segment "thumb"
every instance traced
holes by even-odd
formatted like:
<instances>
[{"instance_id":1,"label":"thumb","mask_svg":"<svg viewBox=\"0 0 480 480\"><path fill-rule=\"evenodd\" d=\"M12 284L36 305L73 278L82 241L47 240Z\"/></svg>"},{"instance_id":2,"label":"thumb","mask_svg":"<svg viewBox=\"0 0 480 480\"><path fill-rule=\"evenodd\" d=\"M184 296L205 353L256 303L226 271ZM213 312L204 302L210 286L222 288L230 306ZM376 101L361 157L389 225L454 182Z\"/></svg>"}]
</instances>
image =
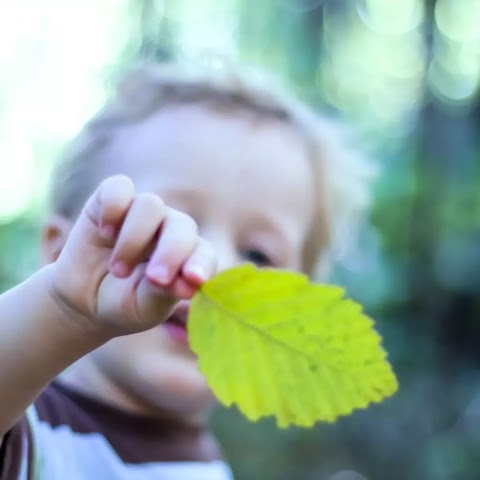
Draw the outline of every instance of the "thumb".
<instances>
[{"instance_id":1,"label":"thumb","mask_svg":"<svg viewBox=\"0 0 480 480\"><path fill-rule=\"evenodd\" d=\"M93 315L97 307L98 287L108 271L108 262L116 235L134 197L134 186L132 180L125 176L118 175L108 178L102 182L86 203L76 222L56 263L55 272L55 279L56 289L62 292L62 298L67 299L69 308L88 316Z\"/></svg>"},{"instance_id":2,"label":"thumb","mask_svg":"<svg viewBox=\"0 0 480 480\"><path fill-rule=\"evenodd\" d=\"M135 188L133 182L129 177L122 175L116 175L105 179L87 201L78 221L78 226L89 238L85 240L95 242L101 238L112 242L112 246L117 233L118 232L132 202L134 197Z\"/></svg>"}]
</instances>

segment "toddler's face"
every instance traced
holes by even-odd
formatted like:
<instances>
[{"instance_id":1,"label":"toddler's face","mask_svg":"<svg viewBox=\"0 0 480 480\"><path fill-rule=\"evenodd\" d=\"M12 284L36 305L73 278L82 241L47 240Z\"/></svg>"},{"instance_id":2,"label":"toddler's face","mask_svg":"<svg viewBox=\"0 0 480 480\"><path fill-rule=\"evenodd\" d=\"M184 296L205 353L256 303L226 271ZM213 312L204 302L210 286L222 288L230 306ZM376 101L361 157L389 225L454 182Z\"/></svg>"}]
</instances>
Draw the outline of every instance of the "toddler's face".
<instances>
[{"instance_id":1,"label":"toddler's face","mask_svg":"<svg viewBox=\"0 0 480 480\"><path fill-rule=\"evenodd\" d=\"M305 143L292 127L279 121L256 119L245 113L219 113L202 106L182 106L166 109L136 124L123 127L109 152L116 173L125 173L133 179L138 190L155 192L170 206L189 214L197 222L200 234L212 244L218 256L220 270L248 261L259 265L301 270L305 239L312 224L315 198L312 175ZM85 364L96 370L95 375L120 389L132 408L143 413L166 412L173 414L194 416L206 412L213 400L203 377L197 370L197 360L189 349L184 326L189 303L184 301L165 324L143 333L115 339L92 354Z\"/></svg>"}]
</instances>

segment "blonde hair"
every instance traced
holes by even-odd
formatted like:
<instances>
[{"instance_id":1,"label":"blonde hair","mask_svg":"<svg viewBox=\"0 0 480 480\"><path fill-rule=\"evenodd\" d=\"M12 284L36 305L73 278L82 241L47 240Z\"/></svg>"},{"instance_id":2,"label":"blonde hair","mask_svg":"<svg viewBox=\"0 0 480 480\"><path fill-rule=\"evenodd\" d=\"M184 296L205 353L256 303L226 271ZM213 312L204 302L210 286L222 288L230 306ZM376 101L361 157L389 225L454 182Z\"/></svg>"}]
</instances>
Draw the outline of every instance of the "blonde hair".
<instances>
[{"instance_id":1,"label":"blonde hair","mask_svg":"<svg viewBox=\"0 0 480 480\"><path fill-rule=\"evenodd\" d=\"M135 122L150 115L167 106L186 104L200 104L216 109L232 112L245 111L254 113L263 118L280 120L291 124L306 140L317 190L317 220L308 237L304 255L304 271L312 277L322 276L332 256L344 247L369 204L369 185L374 173L373 165L348 146L341 128L329 119L320 115L279 86L275 81L257 70L245 67L239 68L229 65L195 68L172 64L146 63L131 69L118 82L112 96L99 113L88 122L78 136L68 145L53 172L50 190L50 210L68 218L74 218L88 197L102 179L102 160L115 133L116 126Z\"/></svg>"}]
</instances>

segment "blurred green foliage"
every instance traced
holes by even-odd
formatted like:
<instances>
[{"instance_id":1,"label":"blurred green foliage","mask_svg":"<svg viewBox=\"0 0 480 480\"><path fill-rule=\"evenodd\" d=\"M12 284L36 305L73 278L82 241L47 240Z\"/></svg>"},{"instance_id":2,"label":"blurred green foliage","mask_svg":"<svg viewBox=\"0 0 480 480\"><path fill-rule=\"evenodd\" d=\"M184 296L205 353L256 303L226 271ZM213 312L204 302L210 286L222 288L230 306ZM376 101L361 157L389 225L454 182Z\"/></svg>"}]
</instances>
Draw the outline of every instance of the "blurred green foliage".
<instances>
[{"instance_id":1,"label":"blurred green foliage","mask_svg":"<svg viewBox=\"0 0 480 480\"><path fill-rule=\"evenodd\" d=\"M212 420L238 480L328 479L337 480L472 480L480 479L480 320L480 170L479 153L480 0L223 0L135 0L86 2L49 0L44 2L4 0L0 1L0 126L0 286L6 289L37 267L38 222L48 170L61 145L96 108L108 89L107 78L132 59L150 57L163 59L175 56L213 61L218 53L262 65L284 78L301 96L326 112L348 120L356 129L359 145L378 159L382 173L376 187L370 226L363 227L358 248L338 264L334 278L375 317L401 384L399 393L384 403L330 425L321 424L311 430L278 430L270 420L251 425L234 410L218 410Z\"/></svg>"}]
</instances>

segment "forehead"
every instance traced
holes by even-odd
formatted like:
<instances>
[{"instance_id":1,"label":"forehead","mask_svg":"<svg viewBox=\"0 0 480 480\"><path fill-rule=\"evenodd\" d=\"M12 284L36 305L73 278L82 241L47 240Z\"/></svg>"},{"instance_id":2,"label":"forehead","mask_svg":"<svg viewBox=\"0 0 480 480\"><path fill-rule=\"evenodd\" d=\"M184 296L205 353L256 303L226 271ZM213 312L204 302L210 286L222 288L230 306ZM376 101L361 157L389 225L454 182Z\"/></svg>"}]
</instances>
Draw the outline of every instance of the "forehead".
<instances>
[{"instance_id":1,"label":"forehead","mask_svg":"<svg viewBox=\"0 0 480 480\"><path fill-rule=\"evenodd\" d=\"M289 215L297 216L300 210L307 216L312 214L314 199L313 175L306 143L297 130L284 121L264 118L249 112L219 112L201 105L168 107L141 121L121 128L116 136L110 153L120 170L133 178L138 188L158 191L186 190L199 193L206 191L227 207L231 202L244 204L257 211L266 210L282 217Z\"/></svg>"}]
</instances>

